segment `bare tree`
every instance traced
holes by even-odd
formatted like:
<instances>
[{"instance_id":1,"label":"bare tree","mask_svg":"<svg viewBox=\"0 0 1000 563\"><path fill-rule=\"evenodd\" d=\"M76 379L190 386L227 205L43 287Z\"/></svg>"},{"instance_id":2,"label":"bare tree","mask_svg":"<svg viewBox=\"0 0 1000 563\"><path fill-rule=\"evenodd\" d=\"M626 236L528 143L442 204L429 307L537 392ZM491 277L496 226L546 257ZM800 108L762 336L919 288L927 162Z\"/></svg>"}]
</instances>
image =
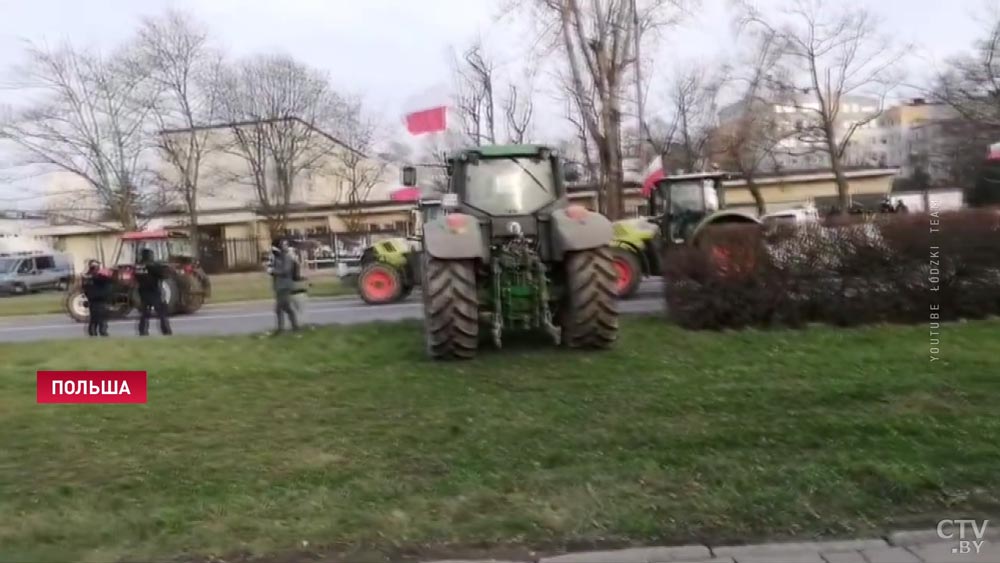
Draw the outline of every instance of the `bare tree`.
<instances>
[{"instance_id":1,"label":"bare tree","mask_svg":"<svg viewBox=\"0 0 1000 563\"><path fill-rule=\"evenodd\" d=\"M461 59L453 55L453 75L457 92L456 106L466 134L476 146L486 143L493 144L497 143L495 112L494 79L496 71L496 66L491 57L486 53L481 41L477 39L463 54Z\"/></svg>"},{"instance_id":2,"label":"bare tree","mask_svg":"<svg viewBox=\"0 0 1000 563\"><path fill-rule=\"evenodd\" d=\"M836 179L841 212L847 213L850 201L849 183L843 169L843 159L854 134L878 118L884 109L886 96L900 81L894 70L906 53L905 49L894 47L891 41L881 33L879 21L872 11L859 5L847 5L819 0L787 0L768 14L745 5L745 23L774 36L781 54L779 67L768 77L778 89L787 94L790 105L802 119L800 137L806 144L813 145L829 157L829 163ZM872 99L872 105L848 118L846 108L851 104L852 96L863 96Z\"/></svg>"},{"instance_id":3,"label":"bare tree","mask_svg":"<svg viewBox=\"0 0 1000 563\"><path fill-rule=\"evenodd\" d=\"M996 190L983 188L989 184L982 178L983 156L990 145L1000 139L1000 8L996 7L986 15L987 22L983 37L975 41L973 52L955 57L949 61L945 71L938 76L933 87L933 95L954 110L958 117L933 124L936 134L928 154L920 155L929 164L945 171L948 182L954 186L960 186L966 191L966 201L971 205L991 204L997 200Z\"/></svg>"},{"instance_id":4,"label":"bare tree","mask_svg":"<svg viewBox=\"0 0 1000 563\"><path fill-rule=\"evenodd\" d=\"M362 231L364 227L360 212L364 203L368 200L373 189L384 180L388 165L386 161L374 154L381 130L379 123L376 119L365 114L364 108L358 99L349 103L343 116L339 130L343 146L336 148L332 153L331 158L335 174L342 182L344 193L339 199L346 200L348 207L344 220L348 230L352 232Z\"/></svg>"},{"instance_id":5,"label":"bare tree","mask_svg":"<svg viewBox=\"0 0 1000 563\"><path fill-rule=\"evenodd\" d=\"M674 133L668 141L668 146L679 151L678 159L684 169L690 172L703 168L709 139L714 127L718 96L725 79L724 72L714 73L705 70L704 65L683 67L672 80L668 92L673 122L669 130Z\"/></svg>"},{"instance_id":6,"label":"bare tree","mask_svg":"<svg viewBox=\"0 0 1000 563\"><path fill-rule=\"evenodd\" d=\"M517 144L524 143L530 132L534 112L533 89L530 82L523 89L512 83L508 85L507 95L502 102L507 133L508 142Z\"/></svg>"},{"instance_id":7,"label":"bare tree","mask_svg":"<svg viewBox=\"0 0 1000 563\"><path fill-rule=\"evenodd\" d=\"M646 143L660 157L663 170L667 172L684 167L682 160L682 152L677 141L678 120L674 119L667 120L657 117L653 117L644 123L644 132L643 136Z\"/></svg>"},{"instance_id":8,"label":"bare tree","mask_svg":"<svg viewBox=\"0 0 1000 563\"><path fill-rule=\"evenodd\" d=\"M244 62L228 72L222 86L225 90L223 107L228 121L232 139L225 150L244 161L246 170L234 179L250 184L255 190L260 211L274 236L285 230L296 183L306 173L323 172L329 164L329 157L340 142L328 134L343 114L343 103L331 89L325 76L288 57L275 55L258 57Z\"/></svg>"},{"instance_id":9,"label":"bare tree","mask_svg":"<svg viewBox=\"0 0 1000 563\"><path fill-rule=\"evenodd\" d=\"M790 133L777 118L773 108L775 103L782 103L783 99L769 88L768 74L775 65L780 54L773 34L765 32L754 38L755 43L750 50L751 55L741 67L745 69L745 74L734 76L735 83L742 84L738 101L732 108L736 113L724 122L715 133L712 150L719 159L723 167L738 172L745 182L754 200L759 214L766 214L766 204L756 180L766 162L776 160L775 152L780 144Z\"/></svg>"},{"instance_id":10,"label":"bare tree","mask_svg":"<svg viewBox=\"0 0 1000 563\"><path fill-rule=\"evenodd\" d=\"M200 235L198 227L198 206L202 166L205 156L213 147L210 136L215 130L201 126L215 123L221 111L220 97L222 93L217 85L222 58L210 47L206 30L182 13L172 11L159 18L145 19L139 34L139 47L142 59L149 69L151 78L160 93L153 107L152 115L159 130L155 137L157 149L169 168L169 174L163 180L183 202L187 215L192 246L196 255L200 252Z\"/></svg>"},{"instance_id":11,"label":"bare tree","mask_svg":"<svg viewBox=\"0 0 1000 563\"><path fill-rule=\"evenodd\" d=\"M992 14L984 37L975 42L975 53L956 57L950 61L946 70L938 77L935 92L938 97L953 108L966 120L994 130L1000 130L1000 8L995 8Z\"/></svg>"},{"instance_id":12,"label":"bare tree","mask_svg":"<svg viewBox=\"0 0 1000 563\"><path fill-rule=\"evenodd\" d=\"M23 169L61 170L83 180L88 187L87 197L93 197L104 213L127 230L134 230L155 201L152 192L152 175L149 164L150 138L149 117L155 92L150 87L148 70L124 53L106 57L94 52L80 51L68 46L53 51L32 46L28 48L28 62L24 69L22 86L27 96L40 94L37 101L0 124L0 139L11 141L20 149L22 158L16 165Z\"/></svg>"},{"instance_id":13,"label":"bare tree","mask_svg":"<svg viewBox=\"0 0 1000 563\"><path fill-rule=\"evenodd\" d=\"M573 128L574 139L581 153L588 181L597 183L597 204L599 212L606 213L606 197L607 191L604 186L603 168L596 162L592 138L587 126L587 121L600 119L595 113L596 109L592 102L592 97L585 92L578 91L571 78L564 78L562 88L566 101L566 118Z\"/></svg>"},{"instance_id":14,"label":"bare tree","mask_svg":"<svg viewBox=\"0 0 1000 563\"><path fill-rule=\"evenodd\" d=\"M580 113L587 131L596 148L600 168L605 213L615 220L623 215L623 177L621 143L622 102L628 86L626 79L637 63L635 34L642 36L647 31L674 21L679 13L676 9L687 3L682 0L593 0L588 3L581 0L531 0L530 5L534 7L536 19L542 26L543 32L550 35L550 42L563 53L578 105L582 102L590 108ZM591 90L595 95L586 101L581 98Z\"/></svg>"}]
</instances>

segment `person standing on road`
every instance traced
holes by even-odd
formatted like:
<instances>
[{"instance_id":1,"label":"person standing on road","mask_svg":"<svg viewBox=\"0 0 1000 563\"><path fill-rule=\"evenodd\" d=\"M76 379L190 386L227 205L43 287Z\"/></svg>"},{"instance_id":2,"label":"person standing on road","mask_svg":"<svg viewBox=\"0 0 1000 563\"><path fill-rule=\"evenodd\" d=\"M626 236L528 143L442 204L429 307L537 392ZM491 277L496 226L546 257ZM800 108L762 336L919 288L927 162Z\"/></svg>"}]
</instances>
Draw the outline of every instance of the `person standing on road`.
<instances>
[{"instance_id":1,"label":"person standing on road","mask_svg":"<svg viewBox=\"0 0 1000 563\"><path fill-rule=\"evenodd\" d=\"M270 272L275 299L275 308L277 324L275 334L281 334L284 330L284 317L288 317L293 331L298 331L299 327L295 309L292 300L292 293L295 288L294 274L295 266L295 258L290 254L288 241L283 238L273 241Z\"/></svg>"},{"instance_id":2,"label":"person standing on road","mask_svg":"<svg viewBox=\"0 0 1000 563\"><path fill-rule=\"evenodd\" d=\"M91 259L88 263L87 271L82 278L82 286L83 292L88 301L89 317L87 331L89 336L94 337L99 336L108 337L107 302L110 298L112 281L108 273L102 270L98 261Z\"/></svg>"},{"instance_id":3,"label":"person standing on road","mask_svg":"<svg viewBox=\"0 0 1000 563\"><path fill-rule=\"evenodd\" d=\"M171 335L172 331L169 321L167 307L162 294L162 283L168 276L167 267L156 261L152 249L144 248L141 252L141 256L135 271L140 301L141 314L138 326L138 332L140 336L148 336L150 318L154 310L158 318L161 335Z\"/></svg>"}]
</instances>

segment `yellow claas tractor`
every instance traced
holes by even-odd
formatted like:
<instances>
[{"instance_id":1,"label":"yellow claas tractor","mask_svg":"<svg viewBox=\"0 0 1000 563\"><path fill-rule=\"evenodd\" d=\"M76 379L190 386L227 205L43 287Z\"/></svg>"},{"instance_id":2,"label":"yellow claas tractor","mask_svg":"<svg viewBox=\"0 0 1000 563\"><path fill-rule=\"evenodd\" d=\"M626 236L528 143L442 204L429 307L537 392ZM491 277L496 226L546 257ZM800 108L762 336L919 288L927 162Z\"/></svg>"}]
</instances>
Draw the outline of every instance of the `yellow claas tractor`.
<instances>
[{"instance_id":1,"label":"yellow claas tractor","mask_svg":"<svg viewBox=\"0 0 1000 563\"><path fill-rule=\"evenodd\" d=\"M424 221L434 219L440 211L439 202L423 199L419 203L417 209L412 210L410 222L413 228L411 236L385 239L372 244L364 250L361 259L361 269L357 279L357 288L359 296L368 304L379 305L395 303L406 299L420 282L420 254L422 250L422 243L420 235Z\"/></svg>"},{"instance_id":2,"label":"yellow claas tractor","mask_svg":"<svg viewBox=\"0 0 1000 563\"><path fill-rule=\"evenodd\" d=\"M668 176L658 181L648 195L649 216L615 222L612 250L617 279L616 289L619 298L629 298L635 294L643 277L664 275L663 259L665 247L671 244L697 244L708 227L723 224L740 223L761 224L755 216L741 211L723 209L725 205L722 184L731 175L721 172L711 172Z\"/></svg>"}]
</instances>

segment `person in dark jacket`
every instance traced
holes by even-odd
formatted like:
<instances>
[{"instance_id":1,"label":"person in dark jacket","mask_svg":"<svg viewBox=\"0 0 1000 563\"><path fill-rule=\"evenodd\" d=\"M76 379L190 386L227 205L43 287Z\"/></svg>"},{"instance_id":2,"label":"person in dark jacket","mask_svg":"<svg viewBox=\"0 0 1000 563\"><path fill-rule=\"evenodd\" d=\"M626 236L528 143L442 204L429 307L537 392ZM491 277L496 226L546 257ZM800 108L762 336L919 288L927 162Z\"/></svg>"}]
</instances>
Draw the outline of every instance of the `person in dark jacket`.
<instances>
[{"instance_id":1,"label":"person in dark jacket","mask_svg":"<svg viewBox=\"0 0 1000 563\"><path fill-rule=\"evenodd\" d=\"M89 318L87 330L89 336L94 337L99 336L108 337L108 321L107 304L112 294L112 281L109 275L101 269L100 264L95 260L89 260L86 273L82 276L82 286L83 292L88 301L89 313Z\"/></svg>"},{"instance_id":2,"label":"person in dark jacket","mask_svg":"<svg viewBox=\"0 0 1000 563\"><path fill-rule=\"evenodd\" d=\"M163 301L162 288L162 282L169 277L167 266L155 260L153 252L150 248L144 248L141 252L141 257L136 266L135 272L140 302L140 310L141 314L138 326L138 332L140 336L149 336L149 321L154 311L158 317L161 334L166 335L172 334L168 316L167 304Z\"/></svg>"},{"instance_id":3,"label":"person in dark jacket","mask_svg":"<svg viewBox=\"0 0 1000 563\"><path fill-rule=\"evenodd\" d=\"M287 240L279 239L272 242L272 252L269 269L272 279L272 285L275 296L275 308L277 324L275 334L280 334L284 329L284 319L287 315L294 332L299 329L298 320L292 300L292 294L295 288L295 259L291 254Z\"/></svg>"}]
</instances>

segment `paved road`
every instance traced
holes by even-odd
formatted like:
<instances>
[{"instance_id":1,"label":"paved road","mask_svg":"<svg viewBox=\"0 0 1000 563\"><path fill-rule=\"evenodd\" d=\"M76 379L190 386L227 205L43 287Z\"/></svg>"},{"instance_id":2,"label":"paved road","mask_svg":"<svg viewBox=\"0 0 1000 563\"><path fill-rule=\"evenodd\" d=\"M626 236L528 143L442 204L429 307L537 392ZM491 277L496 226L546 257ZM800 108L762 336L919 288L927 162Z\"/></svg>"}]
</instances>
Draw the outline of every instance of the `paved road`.
<instances>
[{"instance_id":1,"label":"paved road","mask_svg":"<svg viewBox=\"0 0 1000 563\"><path fill-rule=\"evenodd\" d=\"M273 329L274 317L271 302L257 302L208 305L195 315L171 318L175 334L204 334L209 335L258 333ZM398 305L370 306L355 297L311 299L307 309L307 322L318 324L350 324L420 318L422 313L418 293ZM17 342L81 338L85 336L86 325L76 323L65 315L39 315L20 317L0 318L0 342ZM648 280L643 283L636 298L620 303L620 311L625 314L640 313L654 313L662 309L662 283L658 280ZM112 322L109 327L112 337L135 337L135 318ZM156 334L154 322L151 331Z\"/></svg>"}]
</instances>

